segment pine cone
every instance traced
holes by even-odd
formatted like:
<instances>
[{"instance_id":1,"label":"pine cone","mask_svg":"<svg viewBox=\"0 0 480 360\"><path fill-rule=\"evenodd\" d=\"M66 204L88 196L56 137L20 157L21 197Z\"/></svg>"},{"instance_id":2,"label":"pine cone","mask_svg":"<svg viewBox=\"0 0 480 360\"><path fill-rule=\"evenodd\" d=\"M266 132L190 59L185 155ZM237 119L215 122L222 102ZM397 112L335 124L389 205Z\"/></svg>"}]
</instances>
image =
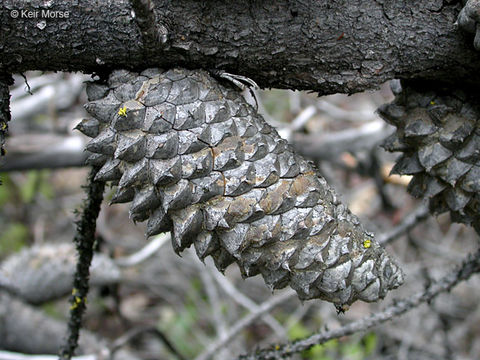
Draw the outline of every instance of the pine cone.
<instances>
[{"instance_id":1,"label":"pine cone","mask_svg":"<svg viewBox=\"0 0 480 360\"><path fill-rule=\"evenodd\" d=\"M46 244L27 248L10 256L0 264L0 286L8 289L21 299L32 304L38 304L53 300L72 292L72 284L75 271L76 257L75 246L69 242L59 244ZM121 277L120 270L110 258L98 252L93 259L90 269L90 284L95 287L119 282Z\"/></svg>"},{"instance_id":2,"label":"pine cone","mask_svg":"<svg viewBox=\"0 0 480 360\"><path fill-rule=\"evenodd\" d=\"M475 34L474 41L474 46L476 50L480 50L480 28L479 24L480 16L480 0L469 0L467 1L463 0L464 6L461 11L458 17L457 22L460 28L470 33Z\"/></svg>"},{"instance_id":3,"label":"pine cone","mask_svg":"<svg viewBox=\"0 0 480 360\"><path fill-rule=\"evenodd\" d=\"M403 153L391 172L402 175L414 175L408 187L408 191L415 197L425 197L429 199L430 211L435 214L450 211L452 221L470 224L480 233L480 151L479 94L472 91L465 92L461 90L453 91L438 84L423 83L402 83L402 88L393 89L397 96L394 101L380 108L379 113L386 121L397 127L397 131L388 138L383 145L385 149L392 152L399 151Z\"/></svg>"},{"instance_id":4,"label":"pine cone","mask_svg":"<svg viewBox=\"0 0 480 360\"><path fill-rule=\"evenodd\" d=\"M218 269L222 271L233 262L237 262L244 277L262 274L270 288L282 288L288 285L295 289L301 299L321 298L339 305L349 304L356 300L375 301L385 296L386 291L402 284L403 274L399 268L360 226L358 219L341 204L323 178L317 175L312 165L292 152L290 147L229 84L222 85L202 71L148 69L139 74L126 71L112 72L107 84L91 83L86 90L90 100L85 108L95 119L84 120L77 128L94 139L86 146L94 154L87 160L90 164L103 165L95 179L114 182L118 187L111 203L131 202L130 217L135 221L147 221L147 236L171 230L173 247L177 253L193 244L200 259L212 256Z\"/></svg>"}]
</instances>

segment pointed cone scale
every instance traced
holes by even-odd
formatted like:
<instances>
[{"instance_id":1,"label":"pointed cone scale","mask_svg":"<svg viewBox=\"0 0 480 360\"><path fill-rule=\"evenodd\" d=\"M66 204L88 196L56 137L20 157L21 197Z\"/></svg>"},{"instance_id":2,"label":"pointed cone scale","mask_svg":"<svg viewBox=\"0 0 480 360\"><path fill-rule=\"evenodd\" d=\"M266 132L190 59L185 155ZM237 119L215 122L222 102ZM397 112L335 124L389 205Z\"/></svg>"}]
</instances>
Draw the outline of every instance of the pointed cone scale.
<instances>
[{"instance_id":1,"label":"pointed cone scale","mask_svg":"<svg viewBox=\"0 0 480 360\"><path fill-rule=\"evenodd\" d=\"M213 156L212 152L210 148L207 148L195 153L181 156L182 162L182 178L190 179L206 177L212 172L213 168Z\"/></svg>"},{"instance_id":2,"label":"pointed cone scale","mask_svg":"<svg viewBox=\"0 0 480 360\"><path fill-rule=\"evenodd\" d=\"M176 157L171 159L165 160L155 160L153 159L149 161L149 173L152 180L153 184L163 186L172 184L176 183L181 179L182 171L182 164L181 157Z\"/></svg>"},{"instance_id":3,"label":"pointed cone scale","mask_svg":"<svg viewBox=\"0 0 480 360\"><path fill-rule=\"evenodd\" d=\"M421 137L431 135L435 133L439 129L433 122L425 109L419 108L411 112L405 124L404 133L405 137Z\"/></svg>"},{"instance_id":4,"label":"pointed cone scale","mask_svg":"<svg viewBox=\"0 0 480 360\"><path fill-rule=\"evenodd\" d=\"M73 129L78 130L88 137L93 137L91 138L98 136L98 135L100 131L100 124L98 120L94 119L84 119Z\"/></svg>"},{"instance_id":5,"label":"pointed cone scale","mask_svg":"<svg viewBox=\"0 0 480 360\"><path fill-rule=\"evenodd\" d=\"M472 193L479 193L480 191L480 166L473 166L468 172L465 176L464 178L461 182L461 188L466 191Z\"/></svg>"},{"instance_id":6,"label":"pointed cone scale","mask_svg":"<svg viewBox=\"0 0 480 360\"><path fill-rule=\"evenodd\" d=\"M126 131L136 129L140 129L143 127L143 123L145 116L145 107L139 102L135 100L129 100L121 105L117 110L117 114L114 116L114 120L112 123L113 128L117 131Z\"/></svg>"},{"instance_id":7,"label":"pointed cone scale","mask_svg":"<svg viewBox=\"0 0 480 360\"><path fill-rule=\"evenodd\" d=\"M110 158L109 156L102 154L94 153L90 155L89 156L85 162L88 165L97 166L101 166L105 164Z\"/></svg>"},{"instance_id":8,"label":"pointed cone scale","mask_svg":"<svg viewBox=\"0 0 480 360\"><path fill-rule=\"evenodd\" d=\"M427 175L426 182L426 189L423 195L427 197L431 197L435 196L448 187L447 186L443 181L442 181L434 177L428 177Z\"/></svg>"},{"instance_id":9,"label":"pointed cone scale","mask_svg":"<svg viewBox=\"0 0 480 360\"><path fill-rule=\"evenodd\" d=\"M148 160L142 158L142 160L134 164L127 169L125 171L119 183L119 187L125 187L130 186L134 184L141 184L148 180Z\"/></svg>"},{"instance_id":10,"label":"pointed cone scale","mask_svg":"<svg viewBox=\"0 0 480 360\"><path fill-rule=\"evenodd\" d=\"M432 143L434 144L427 145L420 148L418 152L418 158L420 163L426 170L428 173L435 166L447 160L452 156L452 152L444 147L439 143Z\"/></svg>"},{"instance_id":11,"label":"pointed cone scale","mask_svg":"<svg viewBox=\"0 0 480 360\"><path fill-rule=\"evenodd\" d=\"M130 187L126 188L122 188L118 187L116 192L113 196L110 202L110 204L123 203L129 202L133 200L134 198L135 192L134 188Z\"/></svg>"},{"instance_id":12,"label":"pointed cone scale","mask_svg":"<svg viewBox=\"0 0 480 360\"><path fill-rule=\"evenodd\" d=\"M220 249L216 251L212 257L213 257L215 265L220 272L224 273L225 269L230 265L235 262L235 258L229 254L226 250L225 250L221 248Z\"/></svg>"},{"instance_id":13,"label":"pointed cone scale","mask_svg":"<svg viewBox=\"0 0 480 360\"><path fill-rule=\"evenodd\" d=\"M191 182L182 179L176 184L170 186L164 189L163 197L162 201L164 209L165 208L174 210L181 209L191 204L192 195L194 192L193 186L194 186Z\"/></svg>"},{"instance_id":14,"label":"pointed cone scale","mask_svg":"<svg viewBox=\"0 0 480 360\"><path fill-rule=\"evenodd\" d=\"M121 166L121 162L120 161L115 159L116 160L108 160L103 166L97 173L95 177L95 181L108 181L117 180L121 178L122 176Z\"/></svg>"},{"instance_id":15,"label":"pointed cone scale","mask_svg":"<svg viewBox=\"0 0 480 360\"><path fill-rule=\"evenodd\" d=\"M169 159L174 157L178 155L179 141L179 137L178 132L172 131L167 133L159 135L152 135L147 137L146 148L146 157L154 159Z\"/></svg>"},{"instance_id":16,"label":"pointed cone scale","mask_svg":"<svg viewBox=\"0 0 480 360\"><path fill-rule=\"evenodd\" d=\"M477 134L473 134L469 139L467 139L461 148L456 154L456 158L463 161L468 163L475 164L480 158L480 138Z\"/></svg>"},{"instance_id":17,"label":"pointed cone scale","mask_svg":"<svg viewBox=\"0 0 480 360\"><path fill-rule=\"evenodd\" d=\"M402 151L402 152L406 151L409 147L404 143L400 140L399 136L395 133L394 133L388 137L387 138L381 146L386 150L390 152L395 152Z\"/></svg>"},{"instance_id":18,"label":"pointed cone scale","mask_svg":"<svg viewBox=\"0 0 480 360\"><path fill-rule=\"evenodd\" d=\"M223 246L227 251L231 255L236 258L239 258L242 250L246 245L245 240L246 235L249 229L249 224L237 224L230 230L220 232L220 240Z\"/></svg>"},{"instance_id":19,"label":"pointed cone scale","mask_svg":"<svg viewBox=\"0 0 480 360\"><path fill-rule=\"evenodd\" d=\"M114 154L114 158L126 161L132 163L144 158L146 150L146 141L145 137L141 134L136 134L133 136L119 136L118 144L116 150Z\"/></svg>"},{"instance_id":20,"label":"pointed cone scale","mask_svg":"<svg viewBox=\"0 0 480 360\"><path fill-rule=\"evenodd\" d=\"M377 111L380 116L386 121L391 124L394 125L398 124L402 120L405 115L405 111L402 107L392 104L385 104L381 106L380 106Z\"/></svg>"},{"instance_id":21,"label":"pointed cone scale","mask_svg":"<svg viewBox=\"0 0 480 360\"><path fill-rule=\"evenodd\" d=\"M433 170L432 173L439 178L450 184L454 188L457 182L457 181L461 179L472 167L472 165L459 160L454 157L452 157L446 161L444 165Z\"/></svg>"},{"instance_id":22,"label":"pointed cone scale","mask_svg":"<svg viewBox=\"0 0 480 360\"><path fill-rule=\"evenodd\" d=\"M156 235L169 230L171 227L171 222L165 213L165 211L162 207L158 207L152 214L149 218L147 224L146 236L151 236Z\"/></svg>"},{"instance_id":23,"label":"pointed cone scale","mask_svg":"<svg viewBox=\"0 0 480 360\"><path fill-rule=\"evenodd\" d=\"M475 121L471 119L460 116L456 114L448 114L446 117L444 126L440 129L439 134L439 140L442 145L452 150L456 150L472 132L475 127Z\"/></svg>"},{"instance_id":24,"label":"pointed cone scale","mask_svg":"<svg viewBox=\"0 0 480 360\"><path fill-rule=\"evenodd\" d=\"M425 169L421 165L417 157L417 153L410 155L405 154L400 157L392 169L390 174L411 175L422 172Z\"/></svg>"},{"instance_id":25,"label":"pointed cone scale","mask_svg":"<svg viewBox=\"0 0 480 360\"><path fill-rule=\"evenodd\" d=\"M464 209L464 208L470 200L472 196L472 195L460 189L455 189L451 188L446 191L445 197L446 201L446 202L449 208L453 211L460 211Z\"/></svg>"},{"instance_id":26,"label":"pointed cone scale","mask_svg":"<svg viewBox=\"0 0 480 360\"><path fill-rule=\"evenodd\" d=\"M219 249L219 245L217 236L213 232L202 231L196 238L194 242L195 249L198 257L203 261L205 257L209 256L214 252Z\"/></svg>"},{"instance_id":27,"label":"pointed cone scale","mask_svg":"<svg viewBox=\"0 0 480 360\"><path fill-rule=\"evenodd\" d=\"M285 287L285 284L288 283L289 279L289 273L287 270L281 269L277 269L279 270L266 270L262 271L262 275L265 281L265 282L272 290L280 288Z\"/></svg>"},{"instance_id":28,"label":"pointed cone scale","mask_svg":"<svg viewBox=\"0 0 480 360\"><path fill-rule=\"evenodd\" d=\"M157 208L160 204L160 200L159 195L154 187L148 187L141 190L136 193L132 202L129 213L131 218L136 221L142 221L149 217L150 212Z\"/></svg>"},{"instance_id":29,"label":"pointed cone scale","mask_svg":"<svg viewBox=\"0 0 480 360\"><path fill-rule=\"evenodd\" d=\"M115 116L120 108L121 102L114 96L113 92L109 92L107 96L103 98L93 101L88 102L85 106L86 111L93 117L101 122L105 123L109 123Z\"/></svg>"},{"instance_id":30,"label":"pointed cone scale","mask_svg":"<svg viewBox=\"0 0 480 360\"><path fill-rule=\"evenodd\" d=\"M174 250L177 252L183 251L185 248L190 246L201 229L203 221L203 215L201 210L194 205L181 210L173 211L171 215L171 218L174 225L172 236L172 244L174 244Z\"/></svg>"},{"instance_id":31,"label":"pointed cone scale","mask_svg":"<svg viewBox=\"0 0 480 360\"><path fill-rule=\"evenodd\" d=\"M116 134L111 129L107 128L89 142L86 147L87 150L92 152L97 153L108 155L112 155L115 151L116 145Z\"/></svg>"},{"instance_id":32,"label":"pointed cone scale","mask_svg":"<svg viewBox=\"0 0 480 360\"><path fill-rule=\"evenodd\" d=\"M87 83L86 90L87 96L89 101L93 101L98 100L105 97L110 90L108 86L105 84L97 83L89 82L91 83Z\"/></svg>"}]
</instances>

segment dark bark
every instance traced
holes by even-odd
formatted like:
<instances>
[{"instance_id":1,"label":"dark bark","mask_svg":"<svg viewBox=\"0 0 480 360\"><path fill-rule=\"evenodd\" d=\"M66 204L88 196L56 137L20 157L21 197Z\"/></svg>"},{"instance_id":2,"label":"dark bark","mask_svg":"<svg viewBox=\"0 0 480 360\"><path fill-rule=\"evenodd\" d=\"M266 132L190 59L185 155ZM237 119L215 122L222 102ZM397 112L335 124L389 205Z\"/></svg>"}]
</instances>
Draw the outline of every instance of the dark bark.
<instances>
[{"instance_id":1,"label":"dark bark","mask_svg":"<svg viewBox=\"0 0 480 360\"><path fill-rule=\"evenodd\" d=\"M146 6L134 17L129 1L73 2L69 0L57 1L48 10L70 11L67 19L42 18L43 1L35 0L29 2L6 0L0 6L0 69L13 72L37 69L94 72L109 71L113 68L139 69L153 66L221 69L251 77L263 87L310 89L323 94L339 92L351 93L375 87L391 78L433 78L451 82L479 83L480 79L480 63L471 43L472 35L463 33L454 24L462 4L454 1L431 0L419 1L408 0L266 1L206 1L186 0L180 1L152 0L155 13L150 15ZM37 18L22 17L22 10L40 11ZM138 10L147 1L132 1ZM12 9L20 12L18 18L12 18ZM158 22L147 27L155 18Z\"/></svg>"},{"instance_id":2,"label":"dark bark","mask_svg":"<svg viewBox=\"0 0 480 360\"><path fill-rule=\"evenodd\" d=\"M86 309L87 296L89 288L90 266L93 256L93 250L95 239L96 223L100 210L105 186L105 182L97 181L93 180L99 169L93 166L88 179L88 184L85 189L88 197L85 201L80 220L77 223L77 231L74 238L78 254L78 260L75 275L73 281L73 287L71 299L70 316L68 324L67 340L60 352L60 359L65 360L71 359L78 344L78 342L83 315Z\"/></svg>"},{"instance_id":3,"label":"dark bark","mask_svg":"<svg viewBox=\"0 0 480 360\"><path fill-rule=\"evenodd\" d=\"M10 99L9 90L8 86L13 83L12 75L2 74L0 70L0 157L2 157L6 154L6 150L4 149L5 139L6 135L8 131L8 122L11 117L9 109Z\"/></svg>"}]
</instances>

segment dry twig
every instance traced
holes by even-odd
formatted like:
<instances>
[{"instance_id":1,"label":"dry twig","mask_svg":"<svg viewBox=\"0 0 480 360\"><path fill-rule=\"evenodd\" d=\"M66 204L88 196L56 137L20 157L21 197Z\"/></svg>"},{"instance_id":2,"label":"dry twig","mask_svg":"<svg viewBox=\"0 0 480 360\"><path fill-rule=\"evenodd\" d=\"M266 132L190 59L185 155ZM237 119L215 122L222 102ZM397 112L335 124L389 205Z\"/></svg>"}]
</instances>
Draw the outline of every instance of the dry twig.
<instances>
[{"instance_id":1,"label":"dry twig","mask_svg":"<svg viewBox=\"0 0 480 360\"><path fill-rule=\"evenodd\" d=\"M272 297L268 300L264 302L254 311L237 322L234 326L230 328L225 337L214 342L201 354L194 359L197 360L207 360L219 349L225 346L237 335L244 329L260 317L281 303L295 296L295 292L289 289L276 296Z\"/></svg>"},{"instance_id":2,"label":"dry twig","mask_svg":"<svg viewBox=\"0 0 480 360\"><path fill-rule=\"evenodd\" d=\"M377 239L380 244L384 246L389 243L393 241L403 234L407 232L424 220L429 216L428 208L422 205L423 206L418 207L415 211L404 218L400 224L393 229L385 233L378 236Z\"/></svg>"},{"instance_id":3,"label":"dry twig","mask_svg":"<svg viewBox=\"0 0 480 360\"><path fill-rule=\"evenodd\" d=\"M315 345L322 344L330 340L353 334L360 331L364 331L401 315L415 308L424 303L429 302L442 292L446 292L450 290L460 282L467 279L474 274L480 272L480 249L474 254L470 254L464 261L460 267L448 273L438 281L432 282L430 286L423 291L406 298L397 300L383 311L353 322L334 330L320 332L309 337L295 342L276 346L272 349L265 349L255 352L257 353L238 357L242 360L270 360L283 359L291 354L300 352L308 349Z\"/></svg>"},{"instance_id":4,"label":"dry twig","mask_svg":"<svg viewBox=\"0 0 480 360\"><path fill-rule=\"evenodd\" d=\"M84 205L81 218L78 222L74 241L77 247L79 257L73 283L73 287L71 299L70 318L68 325L68 333L67 340L64 346L61 350L60 359L65 360L69 360L73 355L74 351L77 346L82 319L83 314L86 308L86 299L89 288L89 269L93 256L93 249L95 240L96 220L100 211L100 207L102 202L105 182L93 180L98 172L98 167L93 167L90 173L87 187L86 188L87 198Z\"/></svg>"}]
</instances>

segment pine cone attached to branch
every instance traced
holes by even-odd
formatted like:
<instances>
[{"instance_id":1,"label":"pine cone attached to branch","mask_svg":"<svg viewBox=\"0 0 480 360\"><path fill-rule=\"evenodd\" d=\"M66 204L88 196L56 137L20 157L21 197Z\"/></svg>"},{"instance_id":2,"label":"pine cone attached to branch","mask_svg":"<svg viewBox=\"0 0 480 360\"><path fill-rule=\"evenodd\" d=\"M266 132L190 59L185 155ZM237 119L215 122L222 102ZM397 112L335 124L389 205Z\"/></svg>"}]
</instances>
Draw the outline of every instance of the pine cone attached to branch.
<instances>
[{"instance_id":1,"label":"pine cone attached to branch","mask_svg":"<svg viewBox=\"0 0 480 360\"><path fill-rule=\"evenodd\" d=\"M312 166L293 152L290 147L243 98L239 92L218 82L203 71L148 69L139 74L126 71L114 71L106 84L91 83L86 90L90 101L85 108L94 117L79 124L78 129L93 138L86 148L92 152L89 163L103 166L96 177L101 180L111 181L118 185L112 203L131 202L130 217L135 221L147 221L147 236L171 230L174 250L179 252L193 244L199 257L212 256L218 269L222 271L235 261L245 277L261 274L270 288L281 288L290 285L302 299L320 298L339 305L349 304L358 299L371 302L384 297L387 291L400 285L404 281L402 272L370 235L363 230L358 221L338 200L323 178L319 177Z\"/></svg>"},{"instance_id":2,"label":"pine cone attached to branch","mask_svg":"<svg viewBox=\"0 0 480 360\"><path fill-rule=\"evenodd\" d=\"M453 91L438 84L412 82L402 84L402 88L393 89L397 96L393 102L380 107L379 114L388 122L397 127L397 131L385 140L383 147L390 152L403 152L391 172L402 175L414 175L408 187L409 192L416 197L425 197L429 199L430 211L435 214L449 211L453 221L472 225L480 234L480 121L480 98L478 92L457 90Z\"/></svg>"}]
</instances>

